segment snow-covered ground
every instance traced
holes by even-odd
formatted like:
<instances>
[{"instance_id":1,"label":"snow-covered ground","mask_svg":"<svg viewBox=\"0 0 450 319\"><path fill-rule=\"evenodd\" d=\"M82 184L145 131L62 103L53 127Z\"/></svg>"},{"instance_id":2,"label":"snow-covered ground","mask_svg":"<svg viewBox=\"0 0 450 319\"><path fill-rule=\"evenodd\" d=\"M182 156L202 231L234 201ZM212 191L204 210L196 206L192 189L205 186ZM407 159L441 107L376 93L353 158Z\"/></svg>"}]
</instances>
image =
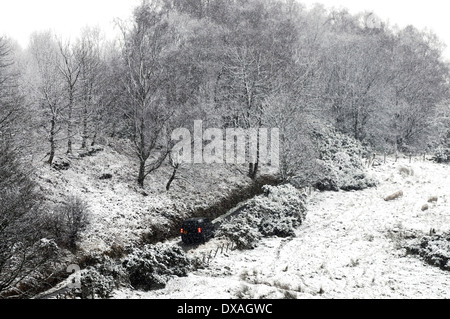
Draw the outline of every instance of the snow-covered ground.
<instances>
[{"instance_id":1,"label":"snow-covered ground","mask_svg":"<svg viewBox=\"0 0 450 319\"><path fill-rule=\"evenodd\" d=\"M427 234L432 227L439 233L450 230L450 166L421 161L418 157L410 164L408 159L403 158L395 162L391 159L385 164L370 169L370 173L380 181L378 187L361 191L345 192L315 192L308 198L308 210L305 222L297 229L295 238L264 238L256 249L245 251L232 250L226 253L220 253L204 268L191 273L186 277L173 277L164 289L147 292L124 289L115 291L114 298L165 298L169 299L210 298L409 298L450 298L450 274L427 264L418 258L406 254L400 242L411 233ZM203 252L215 251L216 247L222 244L221 239L217 238L187 252L201 257ZM392 201L385 201L384 197L401 190L404 196ZM432 195L438 197L437 202L428 203L430 209L422 211L422 207ZM173 240L173 245L180 245L179 240Z\"/></svg>"},{"instance_id":2,"label":"snow-covered ground","mask_svg":"<svg viewBox=\"0 0 450 319\"><path fill-rule=\"evenodd\" d=\"M57 170L37 162L37 180L47 200L57 206L64 202L68 196L77 196L86 202L89 209L89 223L86 230L82 232L79 246L80 254L100 254L113 246L124 247L140 240L144 234L150 231L152 227L163 227L169 224L175 215L182 218L190 212L200 207L208 207L235 190L246 186L249 179L243 174L237 174L232 168L224 167L218 169L213 166L182 166L179 171L170 191L166 193L165 186L172 172L171 167L164 166L147 176L144 189L137 186L136 177L138 170L137 164L133 157L127 156L118 141L112 141L113 147L109 144L101 145L103 150L92 156L80 157L75 155L82 150L76 149L73 157L62 156L56 158L56 162L64 161L70 163L70 168L66 170ZM105 174L110 174L112 178L106 179L100 178Z\"/></svg>"}]
</instances>

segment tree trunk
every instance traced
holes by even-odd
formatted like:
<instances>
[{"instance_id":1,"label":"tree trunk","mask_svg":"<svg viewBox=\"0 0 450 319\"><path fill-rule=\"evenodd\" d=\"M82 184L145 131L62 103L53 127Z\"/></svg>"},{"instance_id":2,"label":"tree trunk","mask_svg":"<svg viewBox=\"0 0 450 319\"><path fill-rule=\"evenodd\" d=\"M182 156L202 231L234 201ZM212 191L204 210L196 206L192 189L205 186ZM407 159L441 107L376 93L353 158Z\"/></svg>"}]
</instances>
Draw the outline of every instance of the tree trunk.
<instances>
[{"instance_id":1,"label":"tree trunk","mask_svg":"<svg viewBox=\"0 0 450 319\"><path fill-rule=\"evenodd\" d=\"M249 165L249 172L248 176L253 180L255 180L258 172L259 167L259 163L257 161L255 164L251 163Z\"/></svg>"},{"instance_id":2,"label":"tree trunk","mask_svg":"<svg viewBox=\"0 0 450 319\"><path fill-rule=\"evenodd\" d=\"M91 147L95 146L96 142L97 134L97 132L95 132L92 138Z\"/></svg>"},{"instance_id":3,"label":"tree trunk","mask_svg":"<svg viewBox=\"0 0 450 319\"><path fill-rule=\"evenodd\" d=\"M68 136L68 145L67 154L72 154L72 141L73 127L72 123L73 103L73 93L72 90L69 94L69 100L68 119L68 130L67 128Z\"/></svg>"},{"instance_id":4,"label":"tree trunk","mask_svg":"<svg viewBox=\"0 0 450 319\"><path fill-rule=\"evenodd\" d=\"M144 187L145 173L145 162L144 160L140 160L139 170L138 181L138 185L142 188Z\"/></svg>"},{"instance_id":5,"label":"tree trunk","mask_svg":"<svg viewBox=\"0 0 450 319\"><path fill-rule=\"evenodd\" d=\"M50 166L53 162L53 158L54 160L56 146L55 145L56 123L56 119L55 115L53 115L51 121L51 125L49 141L50 143L50 150L48 163Z\"/></svg>"},{"instance_id":6,"label":"tree trunk","mask_svg":"<svg viewBox=\"0 0 450 319\"><path fill-rule=\"evenodd\" d=\"M357 110L354 116L354 136L355 140L359 140L359 113Z\"/></svg>"},{"instance_id":7,"label":"tree trunk","mask_svg":"<svg viewBox=\"0 0 450 319\"><path fill-rule=\"evenodd\" d=\"M138 180L138 184L141 188L142 187L144 186L145 174L145 165L147 158L148 160L148 155L145 154L145 148L146 144L145 143L146 141L144 133L145 129L145 123L143 115L142 115L140 119L140 130L138 134L139 139L137 144L138 148L138 151L140 155L140 162ZM141 108L144 109L144 107Z\"/></svg>"},{"instance_id":8,"label":"tree trunk","mask_svg":"<svg viewBox=\"0 0 450 319\"><path fill-rule=\"evenodd\" d=\"M174 167L173 173L172 174L167 184L166 185L166 191L169 191L171 184L175 178L178 168L179 167Z\"/></svg>"},{"instance_id":9,"label":"tree trunk","mask_svg":"<svg viewBox=\"0 0 450 319\"><path fill-rule=\"evenodd\" d=\"M259 130L257 130L257 144L256 159L256 163L249 163L249 169L248 176L253 180L255 180L258 172L260 155L260 143Z\"/></svg>"},{"instance_id":10,"label":"tree trunk","mask_svg":"<svg viewBox=\"0 0 450 319\"><path fill-rule=\"evenodd\" d=\"M83 124L82 143L82 149L85 149L87 145L88 133L88 115L87 104L85 103L83 110Z\"/></svg>"}]
</instances>

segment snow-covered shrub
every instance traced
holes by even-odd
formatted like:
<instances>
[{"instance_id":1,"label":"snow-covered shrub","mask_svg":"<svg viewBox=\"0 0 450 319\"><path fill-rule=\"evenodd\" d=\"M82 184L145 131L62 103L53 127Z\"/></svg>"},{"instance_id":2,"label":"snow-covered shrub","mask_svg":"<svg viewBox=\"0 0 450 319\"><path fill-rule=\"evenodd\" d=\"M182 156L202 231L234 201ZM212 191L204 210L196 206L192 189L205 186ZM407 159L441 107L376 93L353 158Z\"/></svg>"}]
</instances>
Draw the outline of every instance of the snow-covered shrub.
<instances>
[{"instance_id":1,"label":"snow-covered shrub","mask_svg":"<svg viewBox=\"0 0 450 319\"><path fill-rule=\"evenodd\" d=\"M108 298L116 285L115 281L113 277L108 275L105 276L93 267L89 267L81 271L81 298L83 299L92 298L93 295L96 298Z\"/></svg>"},{"instance_id":2,"label":"snow-covered shrub","mask_svg":"<svg viewBox=\"0 0 450 319\"><path fill-rule=\"evenodd\" d=\"M95 267L99 272L99 273L103 275L114 279L114 283L117 288L121 286L129 284L128 274L126 270L121 263L107 256L104 256L102 262Z\"/></svg>"},{"instance_id":3,"label":"snow-covered shrub","mask_svg":"<svg viewBox=\"0 0 450 319\"><path fill-rule=\"evenodd\" d=\"M226 237L234 243L238 249L252 249L256 247L258 242L262 236L258 228L259 220L254 216L247 214L241 214L229 221L221 225L218 234Z\"/></svg>"},{"instance_id":4,"label":"snow-covered shrub","mask_svg":"<svg viewBox=\"0 0 450 319\"><path fill-rule=\"evenodd\" d=\"M356 158L355 156L367 157L370 153L368 149L359 141L347 135L343 134L339 132L331 126L323 127L322 126L321 130L315 130L313 134L316 142L318 146L318 150L320 159L326 161L330 160L334 160L335 155L340 152L343 152L347 154L352 158Z\"/></svg>"},{"instance_id":5,"label":"snow-covered shrub","mask_svg":"<svg viewBox=\"0 0 450 319\"><path fill-rule=\"evenodd\" d=\"M450 161L450 148L447 148L439 147L435 152L433 159L435 162L440 163L449 163Z\"/></svg>"},{"instance_id":6,"label":"snow-covered shrub","mask_svg":"<svg viewBox=\"0 0 450 319\"><path fill-rule=\"evenodd\" d=\"M368 156L369 152L360 142L329 127L327 127L314 133L315 139L318 146L319 158L317 161L319 168L313 185L320 190L326 190L337 191L340 189L347 191L352 190L361 190L366 188L375 186L377 181L367 175L361 157Z\"/></svg>"},{"instance_id":7,"label":"snow-covered shrub","mask_svg":"<svg viewBox=\"0 0 450 319\"><path fill-rule=\"evenodd\" d=\"M88 219L89 211L87 203L79 197L70 196L67 201L58 207L52 212L47 214L46 219L46 228L56 240L58 244L74 251L76 248L80 233L85 229L88 224Z\"/></svg>"},{"instance_id":8,"label":"snow-covered shrub","mask_svg":"<svg viewBox=\"0 0 450 319\"><path fill-rule=\"evenodd\" d=\"M260 239L264 236L275 236L282 237L295 236L295 228L301 224L306 215L306 211L303 194L290 184L278 186L263 186L263 194L257 196L250 200L242 207L237 216L229 220L223 222L218 231L217 236L222 236L226 237L236 244L237 248L242 249L250 249L256 247Z\"/></svg>"},{"instance_id":9,"label":"snow-covered shrub","mask_svg":"<svg viewBox=\"0 0 450 319\"><path fill-rule=\"evenodd\" d=\"M181 247L159 243L155 245L147 245L140 249L136 249L130 254L122 260L122 265L127 272L130 284L137 289L147 290L163 288L168 280L171 276L186 276L191 266L189 258L184 253Z\"/></svg>"},{"instance_id":10,"label":"snow-covered shrub","mask_svg":"<svg viewBox=\"0 0 450 319\"><path fill-rule=\"evenodd\" d=\"M439 267L444 270L450 271L450 232L442 235L437 234L429 236L425 236L420 239L415 240L406 245L406 249L408 253L421 256L425 261L431 265Z\"/></svg>"},{"instance_id":11,"label":"snow-covered shrub","mask_svg":"<svg viewBox=\"0 0 450 319\"><path fill-rule=\"evenodd\" d=\"M275 187L267 185L263 187L263 195L254 198L254 210L261 213L261 221L259 227L260 230L264 236L273 236L286 237L295 235L294 228L300 226L306 215L306 210L303 195L297 189L290 185L287 184Z\"/></svg>"},{"instance_id":12,"label":"snow-covered shrub","mask_svg":"<svg viewBox=\"0 0 450 319\"><path fill-rule=\"evenodd\" d=\"M153 289L163 288L168 280L172 276L185 276L193 267L190 259L186 256L181 248L177 246L160 243L153 245L146 245L141 248L135 248L126 256L119 259L114 259L106 255L93 255L89 257L89 265L82 271L81 282L82 288L81 294L82 298L89 298L94 293L96 298L108 298L113 289L123 286L131 286L136 289L148 290Z\"/></svg>"},{"instance_id":13,"label":"snow-covered shrub","mask_svg":"<svg viewBox=\"0 0 450 319\"><path fill-rule=\"evenodd\" d=\"M291 219L282 220L272 217L266 218L261 221L260 228L261 233L265 236L289 237L290 236L295 237L294 225Z\"/></svg>"},{"instance_id":14,"label":"snow-covered shrub","mask_svg":"<svg viewBox=\"0 0 450 319\"><path fill-rule=\"evenodd\" d=\"M373 178L369 177L366 173L362 162L360 158L354 154L350 155L344 152L339 152L335 154L330 165L334 171L337 176L337 181L336 181L338 188L346 191L353 190L360 190L371 187L376 186L376 182Z\"/></svg>"},{"instance_id":15,"label":"snow-covered shrub","mask_svg":"<svg viewBox=\"0 0 450 319\"><path fill-rule=\"evenodd\" d=\"M321 191L339 191L338 180L338 176L336 171L331 163L321 160L317 160L318 165L320 169L317 172L317 174L313 183L314 187Z\"/></svg>"}]
</instances>

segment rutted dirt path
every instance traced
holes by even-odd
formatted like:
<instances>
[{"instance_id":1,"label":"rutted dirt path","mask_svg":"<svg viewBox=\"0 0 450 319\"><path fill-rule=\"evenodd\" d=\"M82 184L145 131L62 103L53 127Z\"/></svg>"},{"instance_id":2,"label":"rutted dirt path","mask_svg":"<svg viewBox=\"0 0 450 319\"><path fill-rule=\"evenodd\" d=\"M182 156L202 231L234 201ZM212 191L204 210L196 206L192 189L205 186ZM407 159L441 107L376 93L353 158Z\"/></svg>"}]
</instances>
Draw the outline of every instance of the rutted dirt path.
<instances>
[{"instance_id":1,"label":"rutted dirt path","mask_svg":"<svg viewBox=\"0 0 450 319\"><path fill-rule=\"evenodd\" d=\"M381 181L379 187L353 192L331 192L315 193L310 197L307 217L303 225L298 229L296 238L265 238L256 249L248 251L234 251L217 256L206 269L199 270L184 278L173 278L165 289L149 292L120 291L115 296L119 298L351 298L450 298L450 273L428 265L418 258L406 255L405 250L401 248L401 240L413 232L426 234L433 227L438 233L450 230L450 188L448 184L450 167L420 161L410 164L406 162L391 163L372 169L372 173ZM402 189L404 196L394 201L385 202L384 197ZM438 196L437 203L430 204L430 209L426 211L420 210L430 196ZM213 249L218 245L216 239L195 251ZM409 175L402 174L399 169L402 165L411 167L414 173Z\"/></svg>"}]
</instances>

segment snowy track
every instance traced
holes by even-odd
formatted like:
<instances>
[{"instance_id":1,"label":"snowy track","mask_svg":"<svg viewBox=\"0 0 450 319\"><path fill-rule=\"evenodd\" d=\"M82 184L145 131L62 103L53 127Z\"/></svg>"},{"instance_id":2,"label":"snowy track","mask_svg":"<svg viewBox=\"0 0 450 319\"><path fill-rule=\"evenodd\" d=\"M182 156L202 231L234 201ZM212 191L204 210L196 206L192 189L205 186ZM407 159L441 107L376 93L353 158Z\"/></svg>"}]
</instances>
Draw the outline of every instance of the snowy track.
<instances>
[{"instance_id":1,"label":"snowy track","mask_svg":"<svg viewBox=\"0 0 450 319\"><path fill-rule=\"evenodd\" d=\"M433 227L439 232L448 231L450 227L450 211L448 179L450 175L450 167L423 162L409 164L405 159L404 163L390 163L372 170L381 183L378 187L356 192L332 192L314 193L309 201L307 219L298 230L296 238L265 238L256 249L248 251L233 251L226 254L219 254L206 269L199 270L184 278L173 278L164 289L145 293L126 290L116 292L115 298L282 298L286 297L307 298L450 298L450 274L435 267L430 266L414 256L407 256L399 244L400 235L412 231L426 234ZM220 242L215 239L187 253L200 253L216 247ZM388 203L382 198L398 190L403 190L404 196ZM420 209L430 196L438 196L438 202L430 205L430 209L424 212ZM406 176L400 174L398 168L403 165L413 167L414 175Z\"/></svg>"}]
</instances>

